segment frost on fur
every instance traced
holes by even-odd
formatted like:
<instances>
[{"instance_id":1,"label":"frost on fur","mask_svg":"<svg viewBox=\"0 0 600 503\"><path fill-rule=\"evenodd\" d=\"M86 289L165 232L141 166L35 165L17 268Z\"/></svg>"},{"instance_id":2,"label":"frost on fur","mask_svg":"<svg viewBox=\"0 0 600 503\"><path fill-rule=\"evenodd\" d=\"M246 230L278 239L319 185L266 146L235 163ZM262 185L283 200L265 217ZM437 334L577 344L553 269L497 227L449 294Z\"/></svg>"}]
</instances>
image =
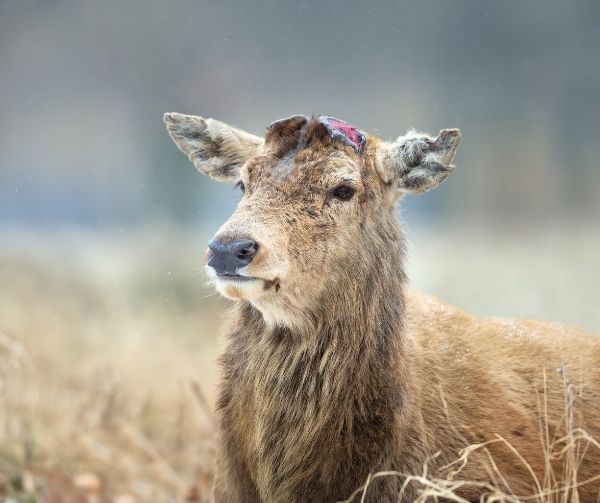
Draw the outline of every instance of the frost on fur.
<instances>
[{"instance_id":1,"label":"frost on fur","mask_svg":"<svg viewBox=\"0 0 600 503\"><path fill-rule=\"evenodd\" d=\"M180 150L185 153L188 157L201 172L219 181L229 182L238 180L241 166L250 158L257 154L263 143L262 139L213 119L175 113L165 113L164 120L169 134Z\"/></svg>"},{"instance_id":2,"label":"frost on fur","mask_svg":"<svg viewBox=\"0 0 600 503\"><path fill-rule=\"evenodd\" d=\"M459 129L443 129L435 139L429 135L412 130L392 143L385 143L381 145L377 154L377 169L385 182L396 186L400 192L413 193L421 193L431 189L443 182L454 168L451 162L460 143L461 135Z\"/></svg>"}]
</instances>

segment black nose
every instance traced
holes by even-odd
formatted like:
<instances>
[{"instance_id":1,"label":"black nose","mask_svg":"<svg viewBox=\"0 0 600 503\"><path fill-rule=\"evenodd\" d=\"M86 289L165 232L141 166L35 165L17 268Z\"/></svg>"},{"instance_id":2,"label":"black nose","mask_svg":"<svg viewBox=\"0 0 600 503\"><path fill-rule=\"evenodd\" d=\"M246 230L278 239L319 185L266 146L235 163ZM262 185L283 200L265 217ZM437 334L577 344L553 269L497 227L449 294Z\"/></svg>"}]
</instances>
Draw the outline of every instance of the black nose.
<instances>
[{"instance_id":1,"label":"black nose","mask_svg":"<svg viewBox=\"0 0 600 503\"><path fill-rule=\"evenodd\" d=\"M214 268L215 272L219 275L236 275L238 269L248 265L256 254L258 250L258 244L252 240L248 239L242 239L230 242L223 242L216 240L209 242L208 247L210 251L209 256L208 265Z\"/></svg>"}]
</instances>

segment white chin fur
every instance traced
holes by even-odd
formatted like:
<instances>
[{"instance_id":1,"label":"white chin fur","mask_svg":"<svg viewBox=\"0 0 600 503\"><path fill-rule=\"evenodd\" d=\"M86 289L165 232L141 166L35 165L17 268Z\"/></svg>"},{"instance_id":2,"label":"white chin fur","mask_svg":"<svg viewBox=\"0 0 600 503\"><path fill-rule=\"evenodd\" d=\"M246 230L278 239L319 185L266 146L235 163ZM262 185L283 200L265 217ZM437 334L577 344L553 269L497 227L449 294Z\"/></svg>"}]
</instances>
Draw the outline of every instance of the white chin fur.
<instances>
[{"instance_id":1,"label":"white chin fur","mask_svg":"<svg viewBox=\"0 0 600 503\"><path fill-rule=\"evenodd\" d=\"M233 300L246 300L251 301L261 296L264 292L264 282L260 279L237 280L233 279L225 279L216 275L213 268L207 266L206 268L208 276L214 284L217 291L226 298Z\"/></svg>"},{"instance_id":2,"label":"white chin fur","mask_svg":"<svg viewBox=\"0 0 600 503\"><path fill-rule=\"evenodd\" d=\"M251 302L261 313L267 325L276 326L303 326L307 320L299 314L296 316L282 305L278 302L273 303L273 297L266 295L265 282L260 279L256 279L241 281L233 279L225 279L216 275L215 271L212 267L206 266L207 275L214 284L216 289L223 297L233 300L245 300Z\"/></svg>"},{"instance_id":3,"label":"white chin fur","mask_svg":"<svg viewBox=\"0 0 600 503\"><path fill-rule=\"evenodd\" d=\"M243 281L239 281L226 279L217 278L213 281L218 292L223 296L229 299L236 300L244 299L245 300L251 301L261 296L264 292L264 285L263 281L259 279L255 279Z\"/></svg>"}]
</instances>

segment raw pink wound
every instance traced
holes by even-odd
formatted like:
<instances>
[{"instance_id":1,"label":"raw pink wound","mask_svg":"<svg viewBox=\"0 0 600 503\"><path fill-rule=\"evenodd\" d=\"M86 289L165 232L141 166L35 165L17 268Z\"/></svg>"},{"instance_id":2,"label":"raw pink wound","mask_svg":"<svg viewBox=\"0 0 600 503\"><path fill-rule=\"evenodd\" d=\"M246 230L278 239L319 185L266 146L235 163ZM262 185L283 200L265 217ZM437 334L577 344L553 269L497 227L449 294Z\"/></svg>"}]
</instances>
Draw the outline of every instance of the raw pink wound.
<instances>
[{"instance_id":1,"label":"raw pink wound","mask_svg":"<svg viewBox=\"0 0 600 503\"><path fill-rule=\"evenodd\" d=\"M359 146L362 141L362 137L357 129L343 121L336 119L332 118L329 119L329 123L333 129L338 131L356 145Z\"/></svg>"}]
</instances>

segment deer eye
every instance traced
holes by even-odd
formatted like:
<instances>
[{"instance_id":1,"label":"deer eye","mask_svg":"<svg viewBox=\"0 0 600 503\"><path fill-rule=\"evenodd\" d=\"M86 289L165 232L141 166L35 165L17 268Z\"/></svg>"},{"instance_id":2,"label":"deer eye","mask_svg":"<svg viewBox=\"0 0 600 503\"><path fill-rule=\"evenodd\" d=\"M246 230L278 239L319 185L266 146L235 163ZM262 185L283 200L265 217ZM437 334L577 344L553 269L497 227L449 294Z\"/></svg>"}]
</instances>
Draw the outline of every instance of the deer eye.
<instances>
[{"instance_id":1,"label":"deer eye","mask_svg":"<svg viewBox=\"0 0 600 503\"><path fill-rule=\"evenodd\" d=\"M242 194L246 193L245 192L245 186L244 184L241 180L236 183L235 188L239 188Z\"/></svg>"},{"instance_id":2,"label":"deer eye","mask_svg":"<svg viewBox=\"0 0 600 503\"><path fill-rule=\"evenodd\" d=\"M348 200L354 195L355 191L352 187L345 185L340 185L331 191L331 195L336 198L342 200Z\"/></svg>"}]
</instances>

